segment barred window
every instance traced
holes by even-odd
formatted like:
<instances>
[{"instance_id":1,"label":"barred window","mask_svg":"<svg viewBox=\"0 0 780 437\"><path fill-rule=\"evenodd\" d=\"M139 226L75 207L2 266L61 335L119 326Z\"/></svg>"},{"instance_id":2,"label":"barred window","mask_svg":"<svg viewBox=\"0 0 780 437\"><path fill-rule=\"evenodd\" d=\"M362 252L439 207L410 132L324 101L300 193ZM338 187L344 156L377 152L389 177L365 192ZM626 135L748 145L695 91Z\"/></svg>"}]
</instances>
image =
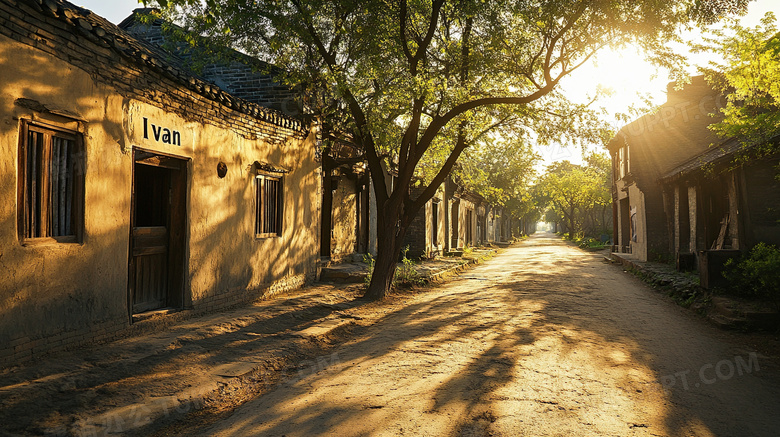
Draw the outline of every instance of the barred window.
<instances>
[{"instance_id":1,"label":"barred window","mask_svg":"<svg viewBox=\"0 0 780 437\"><path fill-rule=\"evenodd\" d=\"M44 240L51 239L60 242L77 242L83 220L83 177L81 155L82 143L80 133L54 129L22 120L20 136L19 195L19 227L21 240L26 243L36 239Z\"/></svg>"},{"instance_id":2,"label":"barred window","mask_svg":"<svg viewBox=\"0 0 780 437\"><path fill-rule=\"evenodd\" d=\"M257 238L273 237L281 235L282 229L282 212L283 202L282 177L272 175L265 173L261 173L256 176L256 198L255 233Z\"/></svg>"}]
</instances>

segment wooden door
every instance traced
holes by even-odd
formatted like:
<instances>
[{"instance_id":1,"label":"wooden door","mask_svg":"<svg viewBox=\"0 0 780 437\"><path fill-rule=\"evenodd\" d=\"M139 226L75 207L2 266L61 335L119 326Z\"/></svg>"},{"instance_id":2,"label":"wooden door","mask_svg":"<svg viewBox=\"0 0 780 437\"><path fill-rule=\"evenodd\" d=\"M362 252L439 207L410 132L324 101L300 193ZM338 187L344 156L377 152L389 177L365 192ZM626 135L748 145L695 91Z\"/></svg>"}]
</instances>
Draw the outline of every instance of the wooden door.
<instances>
[{"instance_id":1,"label":"wooden door","mask_svg":"<svg viewBox=\"0 0 780 437\"><path fill-rule=\"evenodd\" d=\"M132 314L168 307L174 308L182 306L183 240L184 210L186 206L184 199L184 161L178 159L160 156L146 152L136 151L133 176L132 225L130 244L129 289L128 301Z\"/></svg>"},{"instance_id":2,"label":"wooden door","mask_svg":"<svg viewBox=\"0 0 780 437\"><path fill-rule=\"evenodd\" d=\"M133 313L137 313L167 306L168 294L168 244L169 234L166 226L149 226L147 227L134 227L132 239L133 275L134 288L133 301Z\"/></svg>"}]
</instances>

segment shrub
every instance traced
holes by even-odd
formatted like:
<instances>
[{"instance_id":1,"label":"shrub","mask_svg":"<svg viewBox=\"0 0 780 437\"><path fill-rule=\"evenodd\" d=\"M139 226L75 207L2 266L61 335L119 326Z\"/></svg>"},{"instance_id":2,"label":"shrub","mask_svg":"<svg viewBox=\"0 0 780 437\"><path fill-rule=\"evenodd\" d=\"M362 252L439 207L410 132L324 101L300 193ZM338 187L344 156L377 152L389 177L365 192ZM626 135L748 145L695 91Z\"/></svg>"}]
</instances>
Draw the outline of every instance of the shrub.
<instances>
[{"instance_id":1,"label":"shrub","mask_svg":"<svg viewBox=\"0 0 780 437\"><path fill-rule=\"evenodd\" d=\"M409 246L406 246L402 251L402 265L396 270L393 282L393 288L400 284L410 285L419 284L423 282L415 267L415 262L407 257L407 254L409 250Z\"/></svg>"},{"instance_id":2,"label":"shrub","mask_svg":"<svg viewBox=\"0 0 780 437\"><path fill-rule=\"evenodd\" d=\"M731 259L726 262L723 275L729 282L733 293L739 296L754 298L761 298L770 300L780 305L780 249L762 242L758 244L750 251L748 255L739 260Z\"/></svg>"},{"instance_id":3,"label":"shrub","mask_svg":"<svg viewBox=\"0 0 780 437\"><path fill-rule=\"evenodd\" d=\"M368 268L367 273L364 280L366 286L370 285L371 280L375 264L375 261L373 257L370 253L366 253L368 254L363 255L363 262L367 264Z\"/></svg>"}]
</instances>

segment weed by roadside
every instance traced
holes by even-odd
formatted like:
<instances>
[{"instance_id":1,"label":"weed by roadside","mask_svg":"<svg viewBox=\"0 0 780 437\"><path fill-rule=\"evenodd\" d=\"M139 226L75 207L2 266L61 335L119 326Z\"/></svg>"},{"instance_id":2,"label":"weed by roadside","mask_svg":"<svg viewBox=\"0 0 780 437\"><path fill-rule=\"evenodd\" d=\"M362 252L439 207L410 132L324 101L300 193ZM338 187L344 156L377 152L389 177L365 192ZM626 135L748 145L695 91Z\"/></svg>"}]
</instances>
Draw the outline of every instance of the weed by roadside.
<instances>
[{"instance_id":1,"label":"weed by roadside","mask_svg":"<svg viewBox=\"0 0 780 437\"><path fill-rule=\"evenodd\" d=\"M363 255L363 261L368 267L366 275L364 279L364 282L367 288L370 284L374 269L375 265L375 261L373 257L370 253L366 253L368 254Z\"/></svg>"},{"instance_id":2,"label":"weed by roadside","mask_svg":"<svg viewBox=\"0 0 780 437\"><path fill-rule=\"evenodd\" d=\"M410 286L417 285L421 285L425 282L415 267L416 263L407 256L409 250L409 246L406 246L402 251L402 258L400 267L397 267L393 281L393 287L396 288L400 285Z\"/></svg>"},{"instance_id":3,"label":"weed by roadside","mask_svg":"<svg viewBox=\"0 0 780 437\"><path fill-rule=\"evenodd\" d=\"M751 249L749 254L739 259L729 259L724 266L723 276L729 281L730 285L728 292L735 296L744 298L765 300L773 303L776 308L780 309L780 276L778 272L780 268L780 248L761 242Z\"/></svg>"}]
</instances>

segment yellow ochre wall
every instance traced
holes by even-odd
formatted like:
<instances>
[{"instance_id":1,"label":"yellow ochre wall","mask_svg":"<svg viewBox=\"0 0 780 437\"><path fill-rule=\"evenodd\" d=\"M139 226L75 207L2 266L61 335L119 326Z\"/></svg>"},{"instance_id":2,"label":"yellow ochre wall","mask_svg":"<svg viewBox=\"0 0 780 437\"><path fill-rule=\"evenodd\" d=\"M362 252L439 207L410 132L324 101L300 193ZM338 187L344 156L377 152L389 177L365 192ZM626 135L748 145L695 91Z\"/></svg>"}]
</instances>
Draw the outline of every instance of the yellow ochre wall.
<instances>
[{"instance_id":1,"label":"yellow ochre wall","mask_svg":"<svg viewBox=\"0 0 780 437\"><path fill-rule=\"evenodd\" d=\"M318 256L320 185L313 133L248 117L194 94L192 107L210 107L209 114L228 113L232 118L211 121L187 116L189 109L182 104L167 112L166 97L157 91L122 92L70 62L0 34L0 258L0 366L33 358L43 353L93 341L102 341L117 337L130 326L127 304L128 262L132 190L133 148L141 148L188 159L184 300L197 310L211 310L294 287L315 276ZM81 242L22 246L17 231L17 190L19 131L21 118L81 132L83 136L85 181L83 238ZM255 239L254 230L255 161L290 170L284 177L284 203L283 234L278 238ZM143 138L143 117L151 123L181 132L181 147ZM172 87L169 92L186 102L188 89ZM216 168L220 160L228 166L226 178L218 179ZM38 102L47 109L17 103L18 99ZM142 69L127 71L136 80L146 74ZM241 129L230 127L233 119L242 122ZM51 114L67 111L68 117Z\"/></svg>"}]
</instances>

